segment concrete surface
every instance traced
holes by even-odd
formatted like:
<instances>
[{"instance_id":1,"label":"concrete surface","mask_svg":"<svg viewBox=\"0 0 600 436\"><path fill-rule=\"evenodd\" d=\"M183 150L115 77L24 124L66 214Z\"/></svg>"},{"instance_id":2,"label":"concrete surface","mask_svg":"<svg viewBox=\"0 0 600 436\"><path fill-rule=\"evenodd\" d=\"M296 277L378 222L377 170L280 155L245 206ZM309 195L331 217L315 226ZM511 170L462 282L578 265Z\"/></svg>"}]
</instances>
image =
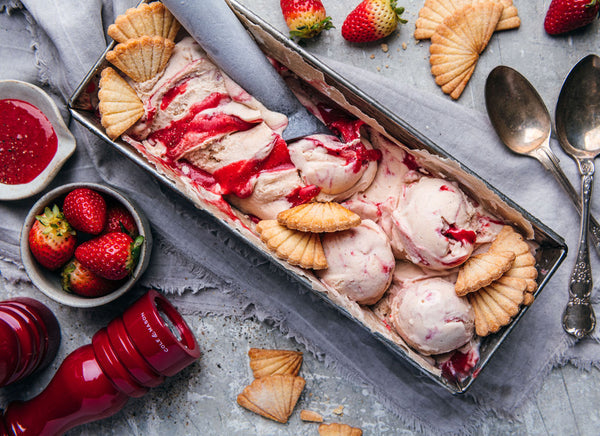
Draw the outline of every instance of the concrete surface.
<instances>
[{"instance_id":1,"label":"concrete surface","mask_svg":"<svg viewBox=\"0 0 600 436\"><path fill-rule=\"evenodd\" d=\"M196 334L204 354L199 362L139 399L131 400L123 410L113 417L73 429L68 435L276 435L316 434L315 425L300 422L298 411L293 414L288 424L281 425L256 416L238 407L235 402L236 395L252 380L246 354L249 346L284 348L303 350L302 346L284 338L276 328L252 320L242 321L233 318L188 316L187 320ZM459 103L484 112L483 87L488 73L495 65L504 64L516 68L534 83L552 113L564 77L579 58L598 48L598 22L584 31L558 38L549 38L543 33L542 22L549 0L533 2L515 1L522 20L522 29L496 34L484 53ZM600 371L581 372L570 366L551 371L540 392L520 410L520 422L510 423L499 417L490 416L482 420L477 433L483 435L517 434L522 435L595 435L600 434ZM407 9L405 16L410 22L389 38L377 43L354 46L345 42L340 35L341 22L359 0L323 0L337 28L306 44L307 49L315 54L354 64L392 79L441 95L429 72L428 42L415 43L412 34L416 17L424 0L399 0ZM307 386L296 409L308 408L322 413L328 421L340 421L363 428L365 435L417 435L367 393L366 386L342 379L336 371L327 368L313 356L305 353L302 374L307 379ZM63 332L63 341L57 358L47 369L23 382L0 390L0 408L13 400L30 398L44 388L65 356L79 346L90 341L92 335L126 307L139 293L131 295L100 310L84 310L61 307L27 284L12 285L0 280L0 300L23 295L34 297L48 305L58 316ZM241 0L244 4L278 28L286 31L277 0ZM339 411L339 406L343 406L343 416L334 414ZM388 46L385 52L382 43Z\"/></svg>"},{"instance_id":2,"label":"concrete surface","mask_svg":"<svg viewBox=\"0 0 600 436\"><path fill-rule=\"evenodd\" d=\"M301 374L308 383L288 424L282 425L260 417L237 406L234 399L252 379L246 353L249 347L267 347L305 351L302 346L285 338L276 328L251 320L243 321L227 317L185 315L196 336L203 354L199 361L141 398L130 400L122 411L110 418L81 426L68 432L67 436L112 435L152 436L177 435L274 435L317 435L316 424L301 422L298 411L305 408L321 413L327 422L342 422L362 428L365 435L410 436L424 434L411 430L367 393L367 387L344 379L335 371L327 368L311 354L305 352ZM598 435L600 415L598 408L600 379L600 371L583 372L568 366L552 372L533 401L526 403L520 413L520 422L510 423L501 418L490 416L481 421L477 435L525 435L532 436L561 435ZM38 394L47 384L66 355L78 347L89 342L93 334L142 294L139 290L101 309L87 310L64 307L50 300L28 284L12 285L0 280L0 301L18 296L28 296L38 299L52 309L59 319L63 336L58 356L48 368L16 384L0 389L0 407L19 399L25 400Z\"/></svg>"}]
</instances>

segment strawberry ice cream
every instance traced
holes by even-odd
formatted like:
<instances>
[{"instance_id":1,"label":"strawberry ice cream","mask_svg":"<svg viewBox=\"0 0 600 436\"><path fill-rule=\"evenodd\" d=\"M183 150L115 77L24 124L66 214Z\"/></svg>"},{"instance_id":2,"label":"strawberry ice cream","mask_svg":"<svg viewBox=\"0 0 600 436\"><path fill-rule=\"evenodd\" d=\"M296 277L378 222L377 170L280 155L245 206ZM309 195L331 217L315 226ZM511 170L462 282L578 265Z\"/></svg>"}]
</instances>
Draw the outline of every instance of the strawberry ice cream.
<instances>
[{"instance_id":1,"label":"strawberry ice cream","mask_svg":"<svg viewBox=\"0 0 600 436\"><path fill-rule=\"evenodd\" d=\"M391 303L391 322L396 330L408 344L426 355L435 355L445 353L456 349L462 346L472 339L474 332L474 317L472 309L466 298L456 296L453 283L441 278L429 278L422 280L407 282L405 286L398 290Z\"/></svg>"},{"instance_id":2,"label":"strawberry ice cream","mask_svg":"<svg viewBox=\"0 0 600 436\"><path fill-rule=\"evenodd\" d=\"M198 44L191 38L187 37L178 42L166 68L161 74L144 83L131 83L144 104L145 116L122 137L152 160L165 172L181 180L186 187L197 191L197 185L228 200L243 212L261 219L274 219L279 212L314 199L346 198L368 186L375 174L379 152L362 143L357 128L344 144L333 136L317 135L302 140L299 145L288 148L280 135L288 123L284 115L270 111L231 80L209 60ZM294 159L289 155L293 147Z\"/></svg>"},{"instance_id":3,"label":"strawberry ice cream","mask_svg":"<svg viewBox=\"0 0 600 436\"><path fill-rule=\"evenodd\" d=\"M377 302L385 292L391 282L395 264L394 258L387 238L380 228L373 222L369 220L363 220L359 226L345 231L325 234L322 238L323 247L329 265L327 269L318 272L319 277L325 283L350 299L360 304L367 305Z\"/></svg>"},{"instance_id":4,"label":"strawberry ice cream","mask_svg":"<svg viewBox=\"0 0 600 436\"><path fill-rule=\"evenodd\" d=\"M481 244L492 241L503 223L493 217L464 193L457 183L445 179L439 174L454 174L438 163L431 164L437 157L406 148L338 108L332 108L296 83L293 77L286 78L304 103L342 139L329 135L313 135L289 144L280 137L288 122L284 115L270 111L217 68L193 39L187 37L178 42L166 69L156 77L144 83L131 83L144 105L145 115L122 137L172 180L181 190L200 204L215 206L249 235L258 220L276 219L280 212L307 202L339 202L362 218L361 224L351 229L320 235L328 268L317 271L304 271L319 291L328 292L334 301L368 326L408 349L407 344L425 355L438 355L463 347L474 335L473 313L468 300L456 296L454 285L456 270Z\"/></svg>"},{"instance_id":5,"label":"strawberry ice cream","mask_svg":"<svg viewBox=\"0 0 600 436\"><path fill-rule=\"evenodd\" d=\"M372 182L377 170L377 160L380 154L379 150L374 150L368 142L358 136L349 143L343 143L335 137L328 135L314 135L298 141L289 145L290 158L302 175L303 181L308 185L317 185L320 189L318 200L327 201L343 201L358 192L364 191Z\"/></svg>"},{"instance_id":6,"label":"strawberry ice cream","mask_svg":"<svg viewBox=\"0 0 600 436\"><path fill-rule=\"evenodd\" d=\"M423 177L418 181L404 187L395 207L384 211L389 216L391 223L388 234L396 255L407 258L414 263L433 269L446 269L460 265L471 255L476 241L479 224L479 215L476 208L456 184L439 178Z\"/></svg>"}]
</instances>

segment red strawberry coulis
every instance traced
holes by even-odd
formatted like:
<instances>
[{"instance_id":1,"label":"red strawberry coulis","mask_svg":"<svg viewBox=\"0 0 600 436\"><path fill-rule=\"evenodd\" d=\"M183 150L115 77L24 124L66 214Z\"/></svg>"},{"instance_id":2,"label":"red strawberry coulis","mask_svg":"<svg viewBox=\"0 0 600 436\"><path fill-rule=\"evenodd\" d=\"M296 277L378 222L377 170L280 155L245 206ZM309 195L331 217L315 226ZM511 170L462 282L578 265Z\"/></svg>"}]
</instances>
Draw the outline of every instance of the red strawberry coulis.
<instances>
[{"instance_id":1,"label":"red strawberry coulis","mask_svg":"<svg viewBox=\"0 0 600 436\"><path fill-rule=\"evenodd\" d=\"M451 225L447 230L443 232L443 235L447 237L455 240L462 243L464 245L473 245L476 241L477 236L476 232L472 231L473 230L460 229L453 225Z\"/></svg>"},{"instance_id":2,"label":"red strawberry coulis","mask_svg":"<svg viewBox=\"0 0 600 436\"><path fill-rule=\"evenodd\" d=\"M189 113L181 119L174 120L168 126L153 133L148 138L149 140L163 143L167 148L167 158L176 159L185 151L191 148L192 144L200 144L212 138L216 138L230 133L249 130L256 124L245 121L233 115L221 113L207 115L199 113L206 110L217 107L228 96L218 93L213 93L201 102L191 106Z\"/></svg>"},{"instance_id":3,"label":"red strawberry coulis","mask_svg":"<svg viewBox=\"0 0 600 436\"><path fill-rule=\"evenodd\" d=\"M246 198L252 194L252 180L261 172L293 168L286 142L277 135L271 152L265 159L241 160L223 167L211 174L195 166L190 162L184 159L178 159L184 151L190 149L186 136L195 144L231 133L248 130L263 121L248 122L229 114L221 113L198 116L204 110L216 107L230 97L219 93L213 93L201 102L192 106L188 115L172 122L166 127L151 134L149 140L162 142L167 148L168 164L185 172L187 176L204 188L214 192L217 185L221 188L219 194L224 195L233 194L240 198ZM314 185L302 190L291 194L294 203L301 204L309 201L317 195L319 191ZM168 103L185 90L186 82L168 91L163 98L161 105L162 110L166 98Z\"/></svg>"},{"instance_id":4,"label":"red strawberry coulis","mask_svg":"<svg viewBox=\"0 0 600 436\"><path fill-rule=\"evenodd\" d=\"M289 153L285 142L282 138L278 136L271 152L264 160L243 160L235 162L217 170L213 174L215 180L219 183L225 194L231 193L240 198L246 198L252 194L253 186L251 182L260 172L265 171L282 170L294 167L290 159Z\"/></svg>"},{"instance_id":5,"label":"red strawberry coulis","mask_svg":"<svg viewBox=\"0 0 600 436\"><path fill-rule=\"evenodd\" d=\"M57 136L48 118L36 107L24 101L13 99L2 99L0 103L0 183L13 185L29 183L33 180L49 165L56 153L58 144Z\"/></svg>"},{"instance_id":6,"label":"red strawberry coulis","mask_svg":"<svg viewBox=\"0 0 600 436\"><path fill-rule=\"evenodd\" d=\"M162 98L160 106L160 110L165 110L177 96L183 94L187 90L187 86L188 80L186 80L179 85L170 89L166 92Z\"/></svg>"},{"instance_id":7,"label":"red strawberry coulis","mask_svg":"<svg viewBox=\"0 0 600 436\"><path fill-rule=\"evenodd\" d=\"M475 348L471 348L465 353L458 351L454 352L451 357L440 365L440 368L444 377L449 380L461 382L469 376L476 377L477 372L473 373L473 369L477 364L479 360L479 354Z\"/></svg>"},{"instance_id":8,"label":"red strawberry coulis","mask_svg":"<svg viewBox=\"0 0 600 436\"><path fill-rule=\"evenodd\" d=\"M306 203L310 201L319 194L320 188L314 185L311 185L303 187L299 187L295 189L289 194L285 197L288 201L293 207Z\"/></svg>"}]
</instances>

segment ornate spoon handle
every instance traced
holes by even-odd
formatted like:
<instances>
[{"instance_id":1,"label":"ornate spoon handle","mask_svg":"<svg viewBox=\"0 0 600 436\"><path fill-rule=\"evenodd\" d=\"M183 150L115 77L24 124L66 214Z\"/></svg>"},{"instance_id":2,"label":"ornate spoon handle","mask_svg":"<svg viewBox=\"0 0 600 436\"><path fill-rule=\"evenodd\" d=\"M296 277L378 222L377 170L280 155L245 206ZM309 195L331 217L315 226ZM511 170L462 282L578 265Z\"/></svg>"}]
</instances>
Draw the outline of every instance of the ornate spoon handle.
<instances>
[{"instance_id":1,"label":"ornate spoon handle","mask_svg":"<svg viewBox=\"0 0 600 436\"><path fill-rule=\"evenodd\" d=\"M593 160L579 160L579 165L582 176L582 209L579 245L576 262L569 282L569 300L563 315L563 327L566 332L578 338L582 338L594 330L596 321L594 312L590 302L590 297L593 285L587 238L589 219L589 210L594 170Z\"/></svg>"},{"instance_id":2,"label":"ornate spoon handle","mask_svg":"<svg viewBox=\"0 0 600 436\"><path fill-rule=\"evenodd\" d=\"M548 146L538 148L534 151L535 157L551 173L564 189L575 206L581 216L582 211L581 198L569 180L560 167L559 162L557 158ZM600 225L590 213L589 220L589 236L596 252L600 255Z\"/></svg>"}]
</instances>

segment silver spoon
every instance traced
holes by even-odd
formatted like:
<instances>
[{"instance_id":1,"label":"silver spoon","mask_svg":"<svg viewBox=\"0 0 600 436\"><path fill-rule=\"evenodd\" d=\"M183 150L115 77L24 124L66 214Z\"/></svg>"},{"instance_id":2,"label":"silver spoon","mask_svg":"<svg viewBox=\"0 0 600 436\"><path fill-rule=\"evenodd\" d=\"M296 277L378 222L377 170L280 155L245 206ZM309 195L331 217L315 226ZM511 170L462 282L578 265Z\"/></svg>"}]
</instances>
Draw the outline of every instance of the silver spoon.
<instances>
[{"instance_id":1,"label":"silver spoon","mask_svg":"<svg viewBox=\"0 0 600 436\"><path fill-rule=\"evenodd\" d=\"M590 297L593 286L587 239L587 231L594 170L594 160L600 153L600 57L593 55L589 55L581 60L570 72L562 86L556 109L556 131L561 147L577 162L581 177L582 211L580 237L576 263L572 272L569 287L569 300L563 315L563 327L566 332L580 339L594 330L596 322L594 312L590 302Z\"/></svg>"},{"instance_id":2,"label":"silver spoon","mask_svg":"<svg viewBox=\"0 0 600 436\"><path fill-rule=\"evenodd\" d=\"M581 198L559 165L559 161L552 151L549 144L552 127L550 115L542 99L528 80L516 70L506 66L498 66L491 71L486 81L485 92L486 108L493 127L504 144L515 153L528 156L537 159L556 179L566 192L581 215ZM600 256L600 225L594 218L590 216L589 235L596 250Z\"/></svg>"}]
</instances>

